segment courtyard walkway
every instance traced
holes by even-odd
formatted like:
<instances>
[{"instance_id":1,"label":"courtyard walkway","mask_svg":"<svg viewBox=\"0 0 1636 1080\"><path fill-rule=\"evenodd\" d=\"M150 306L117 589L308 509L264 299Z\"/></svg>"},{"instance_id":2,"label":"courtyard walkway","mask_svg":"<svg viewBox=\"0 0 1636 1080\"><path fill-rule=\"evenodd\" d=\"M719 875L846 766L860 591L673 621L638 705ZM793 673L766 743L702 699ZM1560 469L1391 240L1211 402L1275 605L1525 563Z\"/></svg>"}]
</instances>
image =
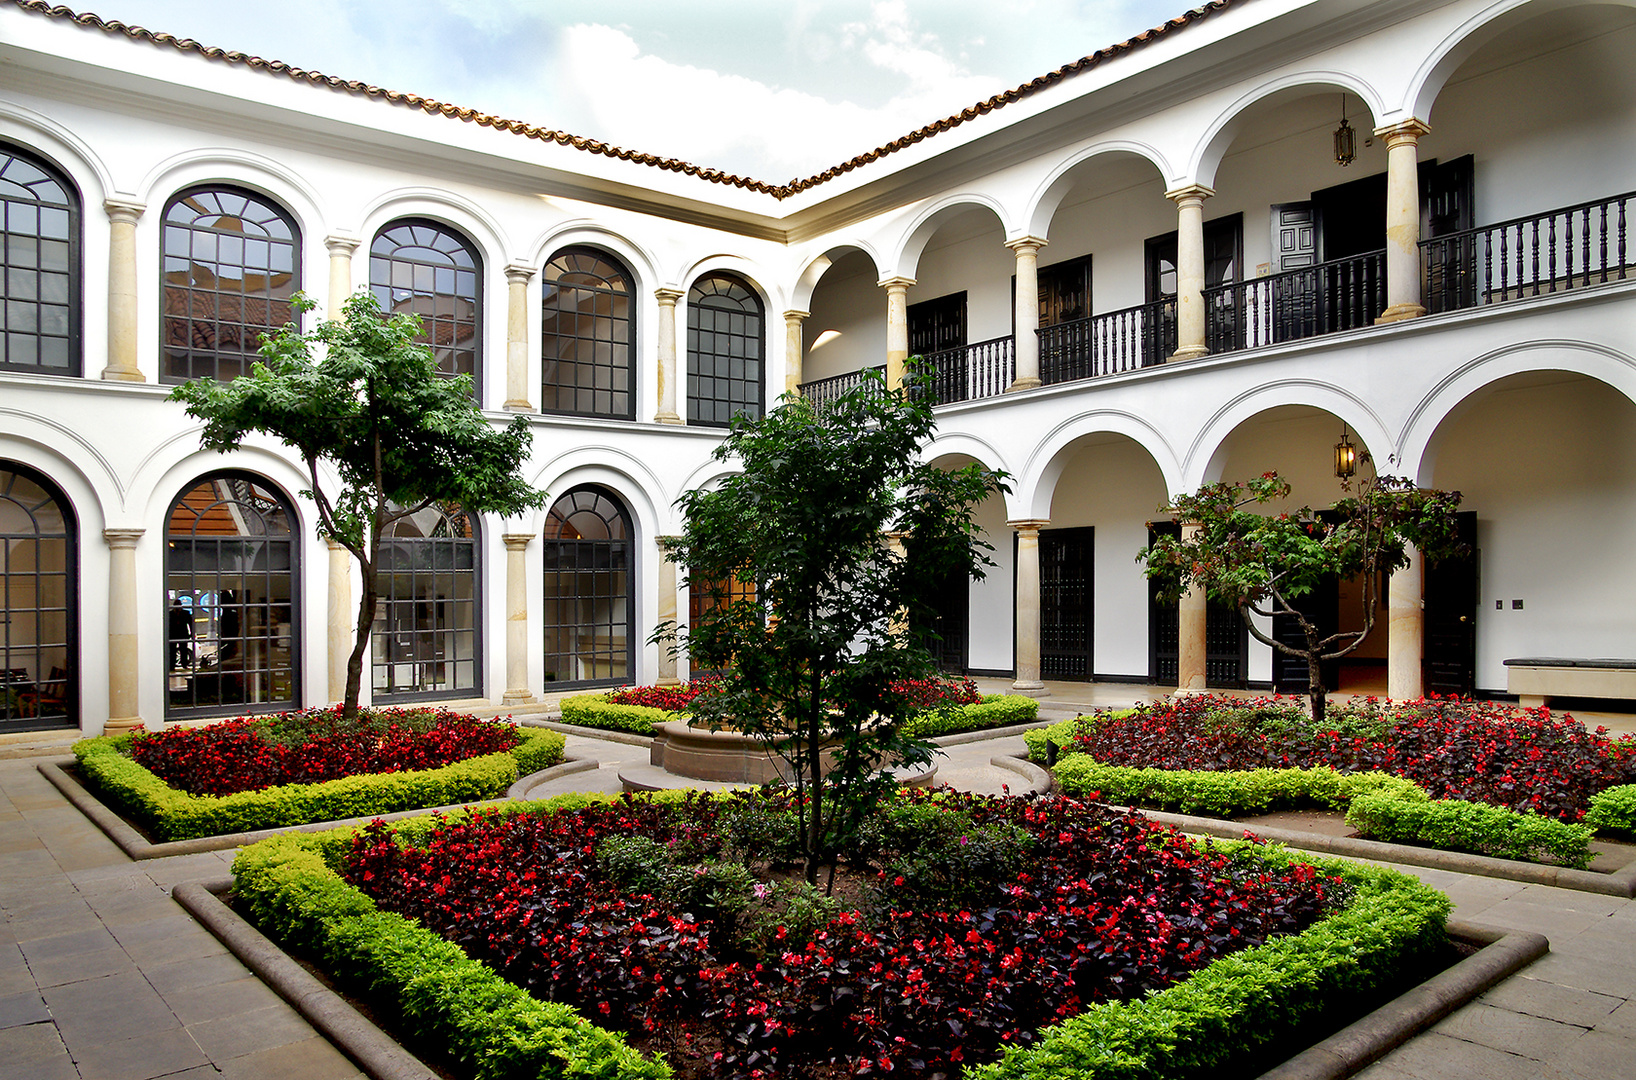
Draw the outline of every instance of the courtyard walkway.
<instances>
[{"instance_id":1,"label":"courtyard walkway","mask_svg":"<svg viewBox=\"0 0 1636 1080\"><path fill-rule=\"evenodd\" d=\"M171 884L225 877L231 852L131 862L39 774L33 757L0 760L0 1080L148 1080L156 1077L332 1080L360 1076L359 1070L250 973L169 897ZM1359 1075L1372 1080L1457 1078L1595 1080L1636 1076L1636 901L1403 866L1454 897L1458 919L1545 934L1551 953ZM988 766L989 757L1021 748L1020 737L954 746L940 765L940 779L963 788L994 791L1017 776ZM574 737L569 752L599 756L605 767L563 778L562 790L607 790L621 762L645 760L647 748ZM1043 702L1045 716L1072 715L1083 705L1129 703L1149 691L1140 687L1077 687L1073 701L1066 687Z\"/></svg>"}]
</instances>

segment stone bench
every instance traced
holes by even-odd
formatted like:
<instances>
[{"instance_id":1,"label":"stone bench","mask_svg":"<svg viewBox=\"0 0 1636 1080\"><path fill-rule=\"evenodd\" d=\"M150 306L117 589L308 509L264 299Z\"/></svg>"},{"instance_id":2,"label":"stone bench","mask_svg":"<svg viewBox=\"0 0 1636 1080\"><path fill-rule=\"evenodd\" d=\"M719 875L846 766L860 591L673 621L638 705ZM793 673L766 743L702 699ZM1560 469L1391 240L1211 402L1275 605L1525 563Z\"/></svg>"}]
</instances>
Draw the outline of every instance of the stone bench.
<instances>
[{"instance_id":1,"label":"stone bench","mask_svg":"<svg viewBox=\"0 0 1636 1080\"><path fill-rule=\"evenodd\" d=\"M1636 699L1636 659L1535 657L1506 659L1508 692L1518 695L1520 705L1526 708L1547 706L1554 697Z\"/></svg>"}]
</instances>

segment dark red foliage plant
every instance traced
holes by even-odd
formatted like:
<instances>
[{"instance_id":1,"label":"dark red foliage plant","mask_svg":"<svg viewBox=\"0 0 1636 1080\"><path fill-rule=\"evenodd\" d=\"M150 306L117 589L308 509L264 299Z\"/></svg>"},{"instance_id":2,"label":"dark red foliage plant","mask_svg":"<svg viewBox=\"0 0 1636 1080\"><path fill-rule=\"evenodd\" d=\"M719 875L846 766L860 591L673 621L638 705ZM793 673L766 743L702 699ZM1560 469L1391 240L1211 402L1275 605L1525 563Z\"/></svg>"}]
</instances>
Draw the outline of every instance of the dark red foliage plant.
<instances>
[{"instance_id":1,"label":"dark red foliage plant","mask_svg":"<svg viewBox=\"0 0 1636 1080\"><path fill-rule=\"evenodd\" d=\"M748 805L787 811L789 796L698 797L684 805L632 800L557 814L481 815L443 827L421 848L401 848L379 823L357 835L342 872L386 909L412 916L541 998L568 1002L605 1027L641 1033L653 1049L668 1050L680 1076L723 1077L958 1075L963 1063L995 1059L1005 1046L1031 1043L1040 1029L1103 1001L1133 999L1163 988L1226 953L1305 928L1346 901L1347 886L1304 865L1277 872L1252 856L1196 849L1149 820L1066 798L991 799L942 793L899 797L929 813L960 814L962 830L1003 829L1026 840L1027 853L1016 873L968 909L934 910L893 903L903 882L874 869L874 891L837 908L805 941L778 931L759 945L721 932L721 912L626 890L603 871L597 852L609 838L645 837L700 864L682 874L701 874L730 847L726 824ZM752 886L751 898L773 889L765 883Z\"/></svg>"},{"instance_id":2,"label":"dark red foliage plant","mask_svg":"<svg viewBox=\"0 0 1636 1080\"><path fill-rule=\"evenodd\" d=\"M720 688L720 678L713 676L704 676L685 683L668 686L651 685L622 687L610 693L607 698L611 703L660 709L671 712L686 712L697 698L718 692Z\"/></svg>"},{"instance_id":3,"label":"dark red foliage plant","mask_svg":"<svg viewBox=\"0 0 1636 1080\"><path fill-rule=\"evenodd\" d=\"M197 795L223 795L297 782L319 782L360 774L424 770L515 748L522 738L512 725L446 711L363 708L348 722L339 706L266 716L237 718L202 727L178 727L138 735L131 745L132 758L175 788Z\"/></svg>"}]
</instances>

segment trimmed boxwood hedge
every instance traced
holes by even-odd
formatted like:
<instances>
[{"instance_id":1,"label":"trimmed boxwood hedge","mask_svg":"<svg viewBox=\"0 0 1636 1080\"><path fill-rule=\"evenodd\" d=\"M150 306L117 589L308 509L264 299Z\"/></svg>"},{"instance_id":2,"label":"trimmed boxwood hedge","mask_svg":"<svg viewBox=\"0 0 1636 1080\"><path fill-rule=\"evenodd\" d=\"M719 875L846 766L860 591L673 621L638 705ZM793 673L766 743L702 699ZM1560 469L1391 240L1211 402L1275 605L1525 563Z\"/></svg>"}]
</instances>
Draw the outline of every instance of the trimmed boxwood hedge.
<instances>
[{"instance_id":1,"label":"trimmed boxwood hedge","mask_svg":"<svg viewBox=\"0 0 1636 1080\"><path fill-rule=\"evenodd\" d=\"M472 758L436 769L359 775L318 783L289 784L223 796L193 795L175 788L127 756L132 735L84 739L73 746L84 779L109 805L162 841L181 840L419 809L501 797L518 777L561 762L566 738L561 733L523 729L523 741L511 751Z\"/></svg>"},{"instance_id":2,"label":"trimmed boxwood hedge","mask_svg":"<svg viewBox=\"0 0 1636 1080\"><path fill-rule=\"evenodd\" d=\"M596 729L620 731L643 735L652 735L655 725L682 718L683 714L644 706L615 704L608 701L606 693L577 695L565 698L559 703L563 723Z\"/></svg>"},{"instance_id":3,"label":"trimmed boxwood hedge","mask_svg":"<svg viewBox=\"0 0 1636 1080\"><path fill-rule=\"evenodd\" d=\"M1494 806L1461 800L1404 801L1384 793L1361 795L1352 801L1347 813L1346 822L1366 837L1387 842L1431 842L1442 848L1509 859L1529 861L1554 861L1579 870L1587 867L1592 859L1589 844L1595 830L1589 825L1568 823L1539 814L1521 813Z\"/></svg>"},{"instance_id":4,"label":"trimmed boxwood hedge","mask_svg":"<svg viewBox=\"0 0 1636 1080\"><path fill-rule=\"evenodd\" d=\"M905 726L905 734L918 739L1030 722L1037 717L1038 703L1033 699L1018 695L985 695L980 703L925 710ZM607 700L608 694L583 694L562 699L560 706L563 723L593 728L651 735L656 724L683 719L686 714L641 706L616 704Z\"/></svg>"},{"instance_id":5,"label":"trimmed boxwood hedge","mask_svg":"<svg viewBox=\"0 0 1636 1080\"><path fill-rule=\"evenodd\" d=\"M1621 785L1606 789L1591 798L1584 822L1596 829L1628 837L1636 837L1636 785Z\"/></svg>"},{"instance_id":6,"label":"trimmed boxwood hedge","mask_svg":"<svg viewBox=\"0 0 1636 1080\"><path fill-rule=\"evenodd\" d=\"M1281 867L1304 862L1351 882L1356 891L1352 904L1301 933L1227 956L1163 992L1135 1002L1101 1005L1041 1032L1040 1041L966 1074L974 1080L1159 1078L1209 1075L1230 1057L1268 1045L1323 1012L1380 992L1406 971L1430 961L1445 948L1449 898L1410 877L1387 869L1300 855L1277 848L1254 847L1259 857ZM286 834L244 849L235 860L236 894L254 923L287 947L322 959L331 975L383 1002L400 1001L404 1022L470 1065L477 1080L568 1076L668 1077L664 1064L644 1060L616 1037L593 1027L568 1006L540 1002L419 925L378 910L370 899L334 872L356 830L340 829L317 834ZM615 796L579 794L495 808L490 813L570 810ZM401 843L420 844L447 819L412 818L389 825ZM688 793L668 792L653 797L678 802ZM1250 845L1216 842L1218 847L1242 848Z\"/></svg>"}]
</instances>

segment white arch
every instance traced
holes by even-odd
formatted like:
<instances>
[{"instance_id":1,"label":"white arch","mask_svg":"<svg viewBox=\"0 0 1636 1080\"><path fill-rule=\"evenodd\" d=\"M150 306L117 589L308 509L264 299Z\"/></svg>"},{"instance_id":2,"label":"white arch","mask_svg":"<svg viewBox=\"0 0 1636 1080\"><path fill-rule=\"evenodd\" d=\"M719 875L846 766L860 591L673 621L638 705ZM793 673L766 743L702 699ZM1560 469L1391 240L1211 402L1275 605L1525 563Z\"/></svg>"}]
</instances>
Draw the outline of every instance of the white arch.
<instances>
[{"instance_id":1,"label":"white arch","mask_svg":"<svg viewBox=\"0 0 1636 1080\"><path fill-rule=\"evenodd\" d=\"M738 474L741 470L730 465L711 458L695 469L689 475L676 490L669 506L674 530L679 532L683 526L684 522L680 514L675 508L675 501L688 491L713 488L725 479Z\"/></svg>"},{"instance_id":2,"label":"white arch","mask_svg":"<svg viewBox=\"0 0 1636 1080\"><path fill-rule=\"evenodd\" d=\"M327 231L325 203L315 187L302 176L278 160L238 148L206 147L184 151L168 158L153 167L140 183L135 195L159 215L165 202L181 189L200 183L221 182L260 191L274 199L297 220L304 248L309 252L317 249Z\"/></svg>"},{"instance_id":3,"label":"white arch","mask_svg":"<svg viewBox=\"0 0 1636 1080\"><path fill-rule=\"evenodd\" d=\"M1396 456L1406 474L1428 484L1435 464L1434 438L1438 429L1467 405L1482 389L1508 376L1536 371L1562 371L1593 378L1615 389L1636 404L1636 357L1597 343L1564 339L1543 339L1510 344L1474 358L1454 369L1434 386L1411 411L1396 442Z\"/></svg>"},{"instance_id":4,"label":"white arch","mask_svg":"<svg viewBox=\"0 0 1636 1080\"><path fill-rule=\"evenodd\" d=\"M311 484L301 467L274 447L247 442L236 450L223 453L196 449L148 475L140 490L144 502L136 504L137 485L133 484L133 503L143 507L142 525L163 543L172 506L194 481L206 476L232 470L252 473L277 486L290 503L296 516L291 532L301 545L303 590L310 584L314 561L310 556L317 541L317 509L300 493Z\"/></svg>"},{"instance_id":5,"label":"white arch","mask_svg":"<svg viewBox=\"0 0 1636 1080\"><path fill-rule=\"evenodd\" d=\"M1158 170L1158 179L1162 185L1173 175L1172 167L1162 153L1150 144L1131 140L1112 140L1093 145L1076 152L1055 165L1038 186L1031 197L1023 215L1028 235L1047 238L1050 225L1056 211L1077 180L1071 173L1082 164L1095 158L1117 153L1128 154L1145 159Z\"/></svg>"},{"instance_id":6,"label":"white arch","mask_svg":"<svg viewBox=\"0 0 1636 1080\"><path fill-rule=\"evenodd\" d=\"M620 259L636 278L632 286L645 297L660 285L658 261L647 246L584 217L555 224L535 238L526 257L528 264L537 268L542 266L558 251L568 246L581 245L605 249Z\"/></svg>"},{"instance_id":7,"label":"white arch","mask_svg":"<svg viewBox=\"0 0 1636 1080\"><path fill-rule=\"evenodd\" d=\"M1187 174L1172 179L1174 187L1192 183L1213 186L1217 169L1236 136L1249 109L1256 104L1276 94L1306 87L1331 87L1351 93L1362 99L1376 124L1385 111L1382 95L1373 85L1354 73L1331 69L1313 69L1279 76L1249 89L1226 107L1206 129L1189 159Z\"/></svg>"},{"instance_id":8,"label":"white arch","mask_svg":"<svg viewBox=\"0 0 1636 1080\"><path fill-rule=\"evenodd\" d=\"M792 310L809 311L812 298L819 281L835 261L831 255L859 250L869 258L876 272L877 280L881 275L882 262L877 250L865 240L853 239L828 243L824 250L806 261L795 276L795 284L791 291L791 306Z\"/></svg>"},{"instance_id":9,"label":"white arch","mask_svg":"<svg viewBox=\"0 0 1636 1080\"><path fill-rule=\"evenodd\" d=\"M1407 115L1423 120L1429 119L1437 98L1448 79L1473 53L1506 28L1533 16L1574 7L1591 5L1636 7L1636 0L1498 0L1486 6L1459 25L1432 49L1409 82L1403 109ZM1529 14L1513 21L1505 17L1527 8Z\"/></svg>"},{"instance_id":10,"label":"white arch","mask_svg":"<svg viewBox=\"0 0 1636 1080\"><path fill-rule=\"evenodd\" d=\"M0 456L6 456L12 446L40 456L38 461L26 456L15 457L50 476L68 491L68 486L61 477L65 472L72 475L80 486L80 495L95 506L100 519L104 521L120 520L126 510L127 488L110 460L80 432L60 421L36 415L29 410L0 405Z\"/></svg>"},{"instance_id":11,"label":"white arch","mask_svg":"<svg viewBox=\"0 0 1636 1080\"><path fill-rule=\"evenodd\" d=\"M744 279L761 298L769 319L785 309L783 289L767 283L777 280L774 271L758 262L745 256L728 253L716 253L699 258L681 268L679 275L673 279L685 293L702 277L714 272L728 272ZM678 306L685 304L685 296Z\"/></svg>"},{"instance_id":12,"label":"white arch","mask_svg":"<svg viewBox=\"0 0 1636 1080\"><path fill-rule=\"evenodd\" d=\"M510 244L503 227L489 212L476 202L449 191L424 187L405 187L386 192L373 199L362 211L360 228L361 248L366 254L378 231L393 221L407 217L422 217L448 225L463 234L477 246L484 263L484 276L491 279L495 271L503 269L510 257Z\"/></svg>"},{"instance_id":13,"label":"white arch","mask_svg":"<svg viewBox=\"0 0 1636 1080\"><path fill-rule=\"evenodd\" d=\"M1385 472L1392 471L1384 466L1396 460L1381 452L1395 445L1378 413L1362 397L1347 389L1322 380L1303 378L1288 378L1257 386L1226 401L1200 429L1187 453L1180 491L1190 492L1203 485L1220 479L1221 452L1228 438L1244 422L1270 409L1286 406L1305 406L1329 412L1346 424Z\"/></svg>"},{"instance_id":14,"label":"white arch","mask_svg":"<svg viewBox=\"0 0 1636 1080\"><path fill-rule=\"evenodd\" d=\"M664 489L657 477L640 459L625 451L609 445L578 446L539 465L529 481L533 486L549 493L550 499L546 506L532 513L529 531L538 536L543 530L550 505L574 487L586 484L597 484L617 493L630 510L643 540L662 534L665 519L655 495Z\"/></svg>"},{"instance_id":15,"label":"white arch","mask_svg":"<svg viewBox=\"0 0 1636 1080\"><path fill-rule=\"evenodd\" d=\"M883 276L915 277L919 259L925 247L939 227L938 220L949 212L965 207L979 207L989 209L995 216L1005 237L1013 235L1012 221L1005 208L996 198L981 192L964 192L944 197L926 206L914 216L902 237L895 246L883 270Z\"/></svg>"},{"instance_id":16,"label":"white arch","mask_svg":"<svg viewBox=\"0 0 1636 1080\"><path fill-rule=\"evenodd\" d=\"M1055 489L1068 462L1074 454L1078 441L1087 436L1099 434L1118 434L1131 439L1146 451L1158 467L1168 492L1176 490L1183 471L1170 441L1144 417L1126 410L1104 409L1080 414L1062 422L1044 436L1031 454L1008 502L1010 517L1021 519L1048 519Z\"/></svg>"},{"instance_id":17,"label":"white arch","mask_svg":"<svg viewBox=\"0 0 1636 1080\"><path fill-rule=\"evenodd\" d=\"M992 443L975 435L961 432L938 433L921 451L921 460L933 463L942 456L959 455L971 458L992 471L1011 472L1007 459Z\"/></svg>"},{"instance_id":18,"label":"white arch","mask_svg":"<svg viewBox=\"0 0 1636 1080\"><path fill-rule=\"evenodd\" d=\"M94 206L118 190L110 170L97 153L75 133L48 117L15 103L0 101L0 135L25 146L51 160L74 180L86 205Z\"/></svg>"}]
</instances>

